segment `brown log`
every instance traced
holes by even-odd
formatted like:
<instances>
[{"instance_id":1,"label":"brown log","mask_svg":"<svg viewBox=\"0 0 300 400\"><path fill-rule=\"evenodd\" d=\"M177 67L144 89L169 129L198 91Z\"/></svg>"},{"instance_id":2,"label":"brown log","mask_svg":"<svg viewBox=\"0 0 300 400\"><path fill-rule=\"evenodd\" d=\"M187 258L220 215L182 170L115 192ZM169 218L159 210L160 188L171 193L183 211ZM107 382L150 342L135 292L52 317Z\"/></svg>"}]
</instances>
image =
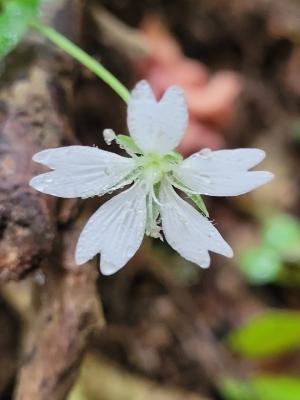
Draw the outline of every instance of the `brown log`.
<instances>
[{"instance_id":1,"label":"brown log","mask_svg":"<svg viewBox=\"0 0 300 400\"><path fill-rule=\"evenodd\" d=\"M46 41L42 43L36 39L25 42L7 58L4 71L2 75L2 86L0 92L0 246L0 280L18 279L30 270L37 267L43 259L52 249L56 230L55 211L56 198L42 195L29 187L29 181L32 176L42 171L41 167L31 161L32 155L38 151L46 148L59 146L63 143L70 142L70 124L66 116L67 108L67 100L71 83L71 70L73 63L70 58L59 53L56 48ZM60 8L69 4L67 1L59 2Z\"/></svg>"},{"instance_id":2,"label":"brown log","mask_svg":"<svg viewBox=\"0 0 300 400\"><path fill-rule=\"evenodd\" d=\"M99 330L104 322L98 294L96 288L97 269L94 263L90 263L79 269L74 264L73 250L83 221L79 219L67 229L63 230L61 240L62 245L57 255L53 255L44 271L44 278L45 282L41 287L37 299L40 304L39 309L31 315L31 320L28 324L29 330L24 346L15 398L17 400L57 400L64 399L74 381L89 336L95 329ZM66 269L62 269L60 265L66 265ZM87 218L84 214L83 219Z\"/></svg>"},{"instance_id":3,"label":"brown log","mask_svg":"<svg viewBox=\"0 0 300 400\"><path fill-rule=\"evenodd\" d=\"M31 326L29 335L25 346L15 398L19 400L55 400L64 399L72 385L89 335L96 325L100 328L101 316L95 290L95 282L92 271L94 266L89 266L77 273L72 272L52 273L46 275L47 283L47 293L44 293L44 305Z\"/></svg>"},{"instance_id":4,"label":"brown log","mask_svg":"<svg viewBox=\"0 0 300 400\"><path fill-rule=\"evenodd\" d=\"M54 208L54 199L44 197L30 189L28 183L33 172L31 157L38 149L58 146L63 136L63 128L60 124L45 83L49 77L48 73L38 68L32 67L28 76L23 81L14 83L5 91L0 93L6 111L6 117L1 129L0 162L0 227L1 231L0 254L0 280L15 279L21 277L24 273L38 265L44 256L51 251L55 231L55 227L51 219Z\"/></svg>"},{"instance_id":5,"label":"brown log","mask_svg":"<svg viewBox=\"0 0 300 400\"><path fill-rule=\"evenodd\" d=\"M0 90L1 119L0 124L0 280L5 281L13 279L18 280L35 268L39 267L43 269L40 290L35 295L34 308L18 309L27 313L25 317L27 333L22 352L15 393L15 398L21 400L64 399L72 385L89 335L96 327L100 328L103 323L99 298L95 285L97 273L94 265L88 265L81 269L75 267L73 255L75 243L83 222L77 219L70 223L74 216L72 203L68 202L65 208L61 209L62 202L56 198L39 193L28 186L32 176L42 172L44 168L30 161L36 151L77 142L72 133L69 113L73 82L72 75L73 61L59 51L50 43L40 39L36 36L24 43L7 58L7 68L4 72L5 84ZM58 26L64 25L64 33L70 36L71 28L78 30L79 21L75 18L78 2L62 1L51 2L51 15ZM68 223L68 228L59 228L59 222Z\"/></svg>"}]
</instances>

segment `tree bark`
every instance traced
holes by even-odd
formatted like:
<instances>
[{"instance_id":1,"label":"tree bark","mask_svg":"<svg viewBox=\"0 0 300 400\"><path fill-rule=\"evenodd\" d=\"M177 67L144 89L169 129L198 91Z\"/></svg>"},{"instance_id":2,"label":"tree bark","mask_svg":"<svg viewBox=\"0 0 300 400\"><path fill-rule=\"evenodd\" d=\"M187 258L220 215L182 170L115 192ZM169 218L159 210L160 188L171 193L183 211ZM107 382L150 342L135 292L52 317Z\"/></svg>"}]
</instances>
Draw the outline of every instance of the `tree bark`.
<instances>
[{"instance_id":1,"label":"tree bark","mask_svg":"<svg viewBox=\"0 0 300 400\"><path fill-rule=\"evenodd\" d=\"M56 231L56 207L57 201L54 197L46 196L35 191L29 187L29 181L32 176L42 171L41 167L31 161L32 155L38 151L47 148L60 146L64 143L73 141L70 127L71 123L66 115L72 85L71 74L73 64L69 58L59 53L51 44L46 41L42 43L33 38L19 46L5 61L5 68L2 75L2 84L0 90L0 240L0 280L20 279L29 271L39 266L41 262L52 250ZM54 16L58 16L62 11L63 6L69 5L67 1L54 2L60 6ZM72 4L76 7L77 1Z\"/></svg>"},{"instance_id":2,"label":"tree bark","mask_svg":"<svg viewBox=\"0 0 300 400\"><path fill-rule=\"evenodd\" d=\"M27 276L30 271L40 268L40 290L32 292L35 303L27 316L27 333L22 352L15 393L15 398L19 400L55 400L64 398L72 385L89 335L96 328L100 329L103 323L99 296L96 292L96 267L90 264L80 269L74 263L74 249L83 221L79 218L73 218L72 210L78 210L77 201L65 202L31 189L28 183L33 175L43 172L44 168L32 162L31 157L38 151L77 142L72 130L71 109L72 105L73 65L71 58L63 54L50 43L33 34L7 57L0 94L0 281L19 280ZM64 26L64 34L74 39L71 29L79 30L79 1L51 1L52 25ZM32 280L34 275L29 276Z\"/></svg>"}]
</instances>

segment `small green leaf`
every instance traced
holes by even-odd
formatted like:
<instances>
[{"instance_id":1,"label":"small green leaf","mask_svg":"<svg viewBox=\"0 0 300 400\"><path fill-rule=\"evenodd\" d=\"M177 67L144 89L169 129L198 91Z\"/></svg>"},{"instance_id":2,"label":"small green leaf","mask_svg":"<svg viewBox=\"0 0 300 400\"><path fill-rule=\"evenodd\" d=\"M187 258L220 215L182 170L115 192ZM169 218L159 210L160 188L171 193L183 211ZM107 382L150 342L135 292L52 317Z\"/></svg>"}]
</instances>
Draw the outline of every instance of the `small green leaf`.
<instances>
[{"instance_id":1,"label":"small green leaf","mask_svg":"<svg viewBox=\"0 0 300 400\"><path fill-rule=\"evenodd\" d=\"M22 38L26 32L31 21L38 13L41 0L9 0L5 2L1 2L2 12L0 16L0 58L1 58L8 54L17 44Z\"/></svg>"},{"instance_id":2,"label":"small green leaf","mask_svg":"<svg viewBox=\"0 0 300 400\"><path fill-rule=\"evenodd\" d=\"M227 339L232 349L246 357L257 358L264 358L273 357L300 347L300 313L288 311L271 311L255 317L246 324L230 334Z\"/></svg>"},{"instance_id":3,"label":"small green leaf","mask_svg":"<svg viewBox=\"0 0 300 400\"><path fill-rule=\"evenodd\" d=\"M219 386L219 390L224 398L224 399L229 400L252 400L256 399L255 393L255 389L252 382L234 379L226 378ZM262 400L266 400L265 398Z\"/></svg>"},{"instance_id":4,"label":"small green leaf","mask_svg":"<svg viewBox=\"0 0 300 400\"><path fill-rule=\"evenodd\" d=\"M272 247L278 251L282 254L287 252L300 246L300 224L296 219L291 216L283 214L279 214L270 219L265 225L263 229L263 239L265 244Z\"/></svg>"},{"instance_id":5,"label":"small green leaf","mask_svg":"<svg viewBox=\"0 0 300 400\"><path fill-rule=\"evenodd\" d=\"M241 268L243 272L246 276L249 281L254 284L264 284L272 282L276 280L283 266L281 262L281 259L277 251L271 248L260 246L262 247L257 247L246 250L242 255L241 260Z\"/></svg>"},{"instance_id":6,"label":"small green leaf","mask_svg":"<svg viewBox=\"0 0 300 400\"><path fill-rule=\"evenodd\" d=\"M219 389L226 400L295 400L300 399L300 382L299 378L287 376L258 376L246 381L234 379L226 379L221 385Z\"/></svg>"},{"instance_id":7,"label":"small green leaf","mask_svg":"<svg viewBox=\"0 0 300 400\"><path fill-rule=\"evenodd\" d=\"M187 194L192 201L196 204L203 214L207 217L209 217L209 213L203 200L201 196L202 195L189 194L188 192Z\"/></svg>"},{"instance_id":8,"label":"small green leaf","mask_svg":"<svg viewBox=\"0 0 300 400\"><path fill-rule=\"evenodd\" d=\"M138 154L142 154L142 152L131 137L126 135L120 135L122 134L118 135L116 140L120 147L124 149L128 154L133 154L131 153Z\"/></svg>"}]
</instances>

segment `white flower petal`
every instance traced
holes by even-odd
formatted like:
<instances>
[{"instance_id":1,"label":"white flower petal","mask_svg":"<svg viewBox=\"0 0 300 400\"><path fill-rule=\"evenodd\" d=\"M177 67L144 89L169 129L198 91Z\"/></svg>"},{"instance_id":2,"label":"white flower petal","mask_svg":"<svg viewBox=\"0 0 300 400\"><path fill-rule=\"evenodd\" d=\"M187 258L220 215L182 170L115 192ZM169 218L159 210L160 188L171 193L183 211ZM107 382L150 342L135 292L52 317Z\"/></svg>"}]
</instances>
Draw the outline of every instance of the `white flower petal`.
<instances>
[{"instance_id":1,"label":"white flower petal","mask_svg":"<svg viewBox=\"0 0 300 400\"><path fill-rule=\"evenodd\" d=\"M121 181L133 170L135 163L134 159L122 157L116 154L93 147L75 145L71 146L44 150L34 155L33 159L34 161L45 165L54 170L37 176L31 180L30 185L41 192L64 198L87 197L105 193Z\"/></svg>"},{"instance_id":2,"label":"white flower petal","mask_svg":"<svg viewBox=\"0 0 300 400\"><path fill-rule=\"evenodd\" d=\"M231 258L233 254L231 247L225 241L217 230L208 219L203 216L189 204L178 196L170 184L163 182L161 186L159 199L162 204L161 208L162 228L167 241L179 254L188 260L193 262L204 268L208 267L210 263L210 257L208 251L212 251Z\"/></svg>"},{"instance_id":3,"label":"white flower petal","mask_svg":"<svg viewBox=\"0 0 300 400\"><path fill-rule=\"evenodd\" d=\"M264 151L257 149L242 149L211 151L206 149L189 157L180 164L174 172L177 179L192 190L202 194L216 196L233 196L246 193L270 181L274 177L271 173L264 171L248 171L248 169L253 167L257 164L262 161L265 156Z\"/></svg>"},{"instance_id":4,"label":"white flower petal","mask_svg":"<svg viewBox=\"0 0 300 400\"><path fill-rule=\"evenodd\" d=\"M154 151L160 154L164 154L169 152L175 148L181 140L187 125L188 119L188 114L187 107L184 95L181 89L175 86L170 87L165 93L161 100L157 102L149 85L146 81L142 81L136 85L131 94L128 107L128 116L127 121L130 134L136 143L143 151L148 152Z\"/></svg>"},{"instance_id":5,"label":"white flower petal","mask_svg":"<svg viewBox=\"0 0 300 400\"><path fill-rule=\"evenodd\" d=\"M136 252L140 246L144 235L146 220L146 194L144 189L139 185L135 185L127 190L117 195L108 201L102 206L91 216L80 235L76 249L76 263L80 265L86 262L98 253L101 253L100 269L104 275L110 275L121 269Z\"/></svg>"}]
</instances>

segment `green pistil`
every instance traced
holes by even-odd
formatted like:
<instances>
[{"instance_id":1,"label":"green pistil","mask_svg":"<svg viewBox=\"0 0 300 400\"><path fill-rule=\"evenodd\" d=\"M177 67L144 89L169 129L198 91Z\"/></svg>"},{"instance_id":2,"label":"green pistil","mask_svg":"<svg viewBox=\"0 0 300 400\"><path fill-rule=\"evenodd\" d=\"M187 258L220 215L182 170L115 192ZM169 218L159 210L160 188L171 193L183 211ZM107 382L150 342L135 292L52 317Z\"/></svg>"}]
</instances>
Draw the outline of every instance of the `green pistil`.
<instances>
[{"instance_id":1,"label":"green pistil","mask_svg":"<svg viewBox=\"0 0 300 400\"><path fill-rule=\"evenodd\" d=\"M181 162L182 158L178 153L173 152L163 156L153 153L146 154L140 158L141 164L144 169L154 169L158 170L163 173L166 173L170 171L174 168L174 166ZM176 156L178 154L180 157Z\"/></svg>"}]
</instances>

